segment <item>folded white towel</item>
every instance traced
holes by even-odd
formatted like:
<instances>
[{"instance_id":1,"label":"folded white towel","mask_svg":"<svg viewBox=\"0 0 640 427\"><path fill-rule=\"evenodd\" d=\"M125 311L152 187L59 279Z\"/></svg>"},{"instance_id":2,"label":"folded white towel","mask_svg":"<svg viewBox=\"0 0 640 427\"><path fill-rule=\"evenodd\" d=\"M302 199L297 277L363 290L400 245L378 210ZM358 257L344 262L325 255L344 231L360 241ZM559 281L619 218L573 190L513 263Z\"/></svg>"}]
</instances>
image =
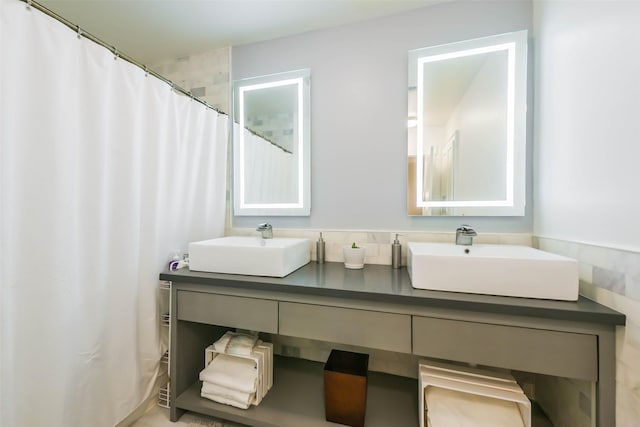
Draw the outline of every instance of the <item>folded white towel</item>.
<instances>
[{"instance_id":1,"label":"folded white towel","mask_svg":"<svg viewBox=\"0 0 640 427\"><path fill-rule=\"evenodd\" d=\"M210 395L219 396L224 398L230 400L246 405L253 403L255 393L248 393L235 390L225 387L220 386L216 384L204 381L201 390L201 392Z\"/></svg>"},{"instance_id":2,"label":"folded white towel","mask_svg":"<svg viewBox=\"0 0 640 427\"><path fill-rule=\"evenodd\" d=\"M257 382L257 369L255 360L222 354L218 354L204 370L200 372L199 379L207 382L212 383L238 391L248 393L252 393L256 392Z\"/></svg>"},{"instance_id":3,"label":"folded white towel","mask_svg":"<svg viewBox=\"0 0 640 427\"><path fill-rule=\"evenodd\" d=\"M213 345L216 352L228 354L250 355L257 341L258 337L256 336L232 332L228 331L218 340Z\"/></svg>"},{"instance_id":4,"label":"folded white towel","mask_svg":"<svg viewBox=\"0 0 640 427\"><path fill-rule=\"evenodd\" d=\"M516 402L504 400L437 387L427 387L425 397L427 409L427 426L463 426L486 427L523 427L524 423Z\"/></svg>"},{"instance_id":5,"label":"folded white towel","mask_svg":"<svg viewBox=\"0 0 640 427\"><path fill-rule=\"evenodd\" d=\"M250 405L249 403L245 403L236 401L232 399L226 398L226 397L213 394L209 394L201 391L201 397L209 399L219 403L228 405L236 407L242 409L248 409Z\"/></svg>"}]
</instances>

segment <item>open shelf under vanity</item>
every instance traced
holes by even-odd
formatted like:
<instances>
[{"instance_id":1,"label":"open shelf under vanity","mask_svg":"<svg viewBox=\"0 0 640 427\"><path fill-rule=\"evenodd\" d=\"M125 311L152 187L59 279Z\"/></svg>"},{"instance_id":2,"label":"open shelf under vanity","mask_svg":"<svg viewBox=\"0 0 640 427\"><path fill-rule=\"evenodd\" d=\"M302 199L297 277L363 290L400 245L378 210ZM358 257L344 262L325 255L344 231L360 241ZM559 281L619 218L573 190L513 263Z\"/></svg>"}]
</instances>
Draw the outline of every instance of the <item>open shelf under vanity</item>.
<instances>
[{"instance_id":1,"label":"open shelf under vanity","mask_svg":"<svg viewBox=\"0 0 640 427\"><path fill-rule=\"evenodd\" d=\"M201 382L197 381L176 398L175 404L177 408L239 423L255 426L303 426L307 427L326 426L335 426L335 423L325 421L323 387L323 363L285 357L275 357L274 385L259 406L253 406L246 410L239 409L200 397ZM368 379L366 414L366 427L418 427L417 413L418 409L418 380L383 373L369 372ZM532 427L553 427L535 404L532 407Z\"/></svg>"}]
</instances>

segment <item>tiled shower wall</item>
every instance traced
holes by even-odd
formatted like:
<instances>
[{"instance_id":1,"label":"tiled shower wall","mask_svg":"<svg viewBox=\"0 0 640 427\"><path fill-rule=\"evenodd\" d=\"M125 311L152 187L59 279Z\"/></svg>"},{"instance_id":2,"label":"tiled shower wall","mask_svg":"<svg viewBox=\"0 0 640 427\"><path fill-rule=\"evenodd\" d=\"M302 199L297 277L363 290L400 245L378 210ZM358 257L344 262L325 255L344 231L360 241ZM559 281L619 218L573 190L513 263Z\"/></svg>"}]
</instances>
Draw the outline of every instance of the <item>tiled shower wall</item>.
<instances>
[{"instance_id":1,"label":"tiled shower wall","mask_svg":"<svg viewBox=\"0 0 640 427\"><path fill-rule=\"evenodd\" d=\"M626 326L616 328L616 425L620 427L632 427L640 425L640 336L640 253L580 243L535 237L534 246L546 251L570 257L579 261L580 269L580 294L620 312L626 314ZM587 415L589 408L587 399L592 399L592 389L589 384L560 378L539 377L536 381L536 395L547 413L556 427L588 426L587 421L594 418Z\"/></svg>"},{"instance_id":2,"label":"tiled shower wall","mask_svg":"<svg viewBox=\"0 0 640 427\"><path fill-rule=\"evenodd\" d=\"M188 90L197 98L206 102L221 112L228 113L230 104L229 97L230 85L230 48L226 47L198 54L194 54L150 65L150 69L158 73L184 89Z\"/></svg>"}]
</instances>

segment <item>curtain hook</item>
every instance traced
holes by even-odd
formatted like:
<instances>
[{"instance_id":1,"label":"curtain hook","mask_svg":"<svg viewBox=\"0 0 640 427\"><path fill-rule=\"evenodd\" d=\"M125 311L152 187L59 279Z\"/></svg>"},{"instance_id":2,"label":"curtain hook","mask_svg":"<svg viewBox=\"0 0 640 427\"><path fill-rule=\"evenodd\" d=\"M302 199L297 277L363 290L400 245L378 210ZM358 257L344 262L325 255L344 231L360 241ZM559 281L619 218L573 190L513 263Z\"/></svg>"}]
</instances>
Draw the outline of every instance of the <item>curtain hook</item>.
<instances>
[{"instance_id":1,"label":"curtain hook","mask_svg":"<svg viewBox=\"0 0 640 427\"><path fill-rule=\"evenodd\" d=\"M144 68L145 76L146 78L149 74L149 71L147 66L145 64Z\"/></svg>"},{"instance_id":2,"label":"curtain hook","mask_svg":"<svg viewBox=\"0 0 640 427\"><path fill-rule=\"evenodd\" d=\"M117 60L119 56L119 55L118 51L116 47L113 47L114 60Z\"/></svg>"},{"instance_id":3,"label":"curtain hook","mask_svg":"<svg viewBox=\"0 0 640 427\"><path fill-rule=\"evenodd\" d=\"M26 0L26 8L27 10L31 10L32 2L32 0Z\"/></svg>"},{"instance_id":4,"label":"curtain hook","mask_svg":"<svg viewBox=\"0 0 640 427\"><path fill-rule=\"evenodd\" d=\"M77 35L78 39L81 39L83 32L79 25L77 27Z\"/></svg>"}]
</instances>

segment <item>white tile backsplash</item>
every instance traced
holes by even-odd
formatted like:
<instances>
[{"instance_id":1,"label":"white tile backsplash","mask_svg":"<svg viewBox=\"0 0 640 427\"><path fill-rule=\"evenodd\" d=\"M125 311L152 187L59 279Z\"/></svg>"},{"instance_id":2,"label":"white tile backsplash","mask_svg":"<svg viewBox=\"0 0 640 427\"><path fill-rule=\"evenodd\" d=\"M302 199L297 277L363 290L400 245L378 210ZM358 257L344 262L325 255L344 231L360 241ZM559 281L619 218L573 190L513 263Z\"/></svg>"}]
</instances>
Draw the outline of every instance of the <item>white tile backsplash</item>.
<instances>
[{"instance_id":1,"label":"white tile backsplash","mask_svg":"<svg viewBox=\"0 0 640 427\"><path fill-rule=\"evenodd\" d=\"M640 415L640 406L638 403L638 397L628 392L627 388L617 387L616 394L616 426L621 427L636 427L639 425Z\"/></svg>"},{"instance_id":2,"label":"white tile backsplash","mask_svg":"<svg viewBox=\"0 0 640 427\"><path fill-rule=\"evenodd\" d=\"M315 244L321 231L325 242L325 262L343 262L343 247L354 243L366 248L365 264L391 265L391 246L397 233L402 246L402 265L406 267L407 259L407 251L406 246L408 242L455 242L455 232L438 232L380 231L326 230L312 230L280 229L274 228L274 237L296 237L309 239L311 243L311 257L313 261L317 260ZM475 243L494 244L505 244L527 246L532 246L532 235L527 233L488 233L479 235L474 241ZM256 230L247 228L231 228L225 231L225 235L255 235Z\"/></svg>"},{"instance_id":3,"label":"white tile backsplash","mask_svg":"<svg viewBox=\"0 0 640 427\"><path fill-rule=\"evenodd\" d=\"M626 325L616 329L616 425L622 427L640 427L640 279L640 253L630 251L572 242L536 237L533 241L537 248L578 259L580 268L580 294L620 312L626 314ZM564 417L563 413L579 414L581 391L568 381L558 381L552 384L548 382L536 383L538 395L554 397L544 401L543 407L556 427L571 426L576 425L575 421Z\"/></svg>"},{"instance_id":4,"label":"white tile backsplash","mask_svg":"<svg viewBox=\"0 0 640 427\"><path fill-rule=\"evenodd\" d=\"M536 375L536 397L538 402L555 427L591 427L593 418L591 411L586 411L585 405L590 404L595 392L588 382L577 381L559 377L555 377L543 375Z\"/></svg>"}]
</instances>

